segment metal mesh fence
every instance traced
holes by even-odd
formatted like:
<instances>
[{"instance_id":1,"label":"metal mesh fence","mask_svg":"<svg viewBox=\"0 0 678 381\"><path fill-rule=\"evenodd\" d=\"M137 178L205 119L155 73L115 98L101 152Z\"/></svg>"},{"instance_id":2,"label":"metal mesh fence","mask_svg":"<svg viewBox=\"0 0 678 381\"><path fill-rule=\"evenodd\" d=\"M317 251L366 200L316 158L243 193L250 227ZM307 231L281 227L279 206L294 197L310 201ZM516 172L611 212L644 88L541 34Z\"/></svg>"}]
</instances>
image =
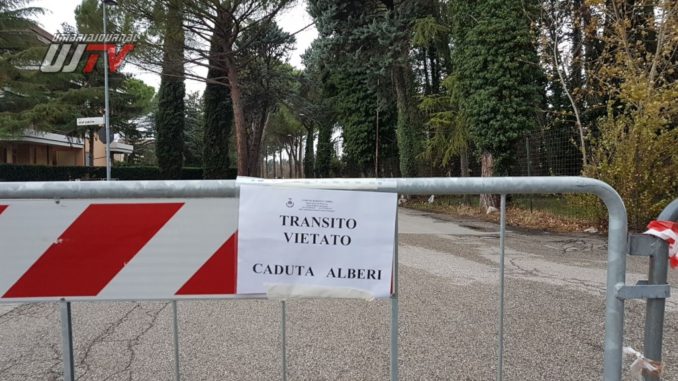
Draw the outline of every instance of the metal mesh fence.
<instances>
[{"instance_id":1,"label":"metal mesh fence","mask_svg":"<svg viewBox=\"0 0 678 381\"><path fill-rule=\"evenodd\" d=\"M573 128L563 128L559 129L544 129L532 131L521 138L516 147L516 155L514 163L510 171L510 176L580 176L582 168L582 157L577 144L578 138L577 131Z\"/></svg>"}]
</instances>

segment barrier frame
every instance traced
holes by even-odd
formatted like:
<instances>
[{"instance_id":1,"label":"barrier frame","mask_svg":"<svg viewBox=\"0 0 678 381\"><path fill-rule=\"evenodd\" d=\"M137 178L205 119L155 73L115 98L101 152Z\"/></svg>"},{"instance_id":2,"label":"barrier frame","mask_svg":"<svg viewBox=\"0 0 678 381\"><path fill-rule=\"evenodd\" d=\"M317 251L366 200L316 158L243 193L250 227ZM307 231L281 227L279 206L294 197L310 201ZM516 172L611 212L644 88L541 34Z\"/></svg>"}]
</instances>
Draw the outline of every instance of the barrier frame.
<instances>
[{"instance_id":1,"label":"barrier frame","mask_svg":"<svg viewBox=\"0 0 678 381\"><path fill-rule=\"evenodd\" d=\"M598 196L606 205L608 212L608 257L603 375L603 381L620 381L622 374L622 358L624 315L624 299L618 295L618 291L625 286L627 236L627 213L621 197L610 185L598 180L581 177L491 177L487 178L407 178L385 179L306 179L272 180L267 184L313 188L391 192L413 195L501 194L500 249L500 296L499 339L497 380L502 380L503 360L503 300L505 217L506 194L566 193L589 193ZM206 198L237 197L240 189L236 180L193 180L189 181L66 182L42 182L0 183L0 199L73 199L126 198ZM394 285L391 304L391 380L398 380L398 333L397 224L396 220L396 242L394 256ZM64 331L64 350L68 349L71 363L64 362L64 374L72 376L68 380L74 378L72 363L72 339L67 339ZM68 328L70 334L70 303L62 303L62 317L68 317ZM283 380L287 375L285 350L283 346ZM283 344L285 344L284 327L285 306L283 303ZM175 356L179 351L175 347Z\"/></svg>"}]
</instances>

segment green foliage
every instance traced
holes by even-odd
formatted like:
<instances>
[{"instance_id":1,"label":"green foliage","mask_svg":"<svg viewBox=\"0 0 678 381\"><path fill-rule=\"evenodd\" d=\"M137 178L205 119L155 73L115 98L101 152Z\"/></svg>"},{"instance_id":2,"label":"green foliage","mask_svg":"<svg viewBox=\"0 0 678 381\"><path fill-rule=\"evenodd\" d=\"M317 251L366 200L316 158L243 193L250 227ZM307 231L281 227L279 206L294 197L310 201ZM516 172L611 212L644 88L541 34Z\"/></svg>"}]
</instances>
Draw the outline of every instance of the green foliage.
<instances>
[{"instance_id":1,"label":"green foliage","mask_svg":"<svg viewBox=\"0 0 678 381\"><path fill-rule=\"evenodd\" d=\"M299 85L294 82L296 74L292 66L283 62L286 56L293 47L295 42L295 37L284 31L275 22L268 22L254 24L240 35L238 42L240 55L245 56L241 59L244 63L240 71L240 83L243 94L243 106L246 117L247 131L248 167L249 175L260 176L261 153L267 121L279 102L290 103L289 98L293 97L299 92Z\"/></svg>"},{"instance_id":2,"label":"green foliage","mask_svg":"<svg viewBox=\"0 0 678 381\"><path fill-rule=\"evenodd\" d=\"M85 180L104 180L106 177L106 167L62 166L19 165L7 164L0 164L0 181L66 181L82 179ZM162 176L158 167L113 166L112 171L112 178L120 180L163 180L172 179ZM183 168L180 179L187 180L193 180L202 179L202 172L201 168ZM225 178L232 179L236 177L235 171L231 170Z\"/></svg>"},{"instance_id":3,"label":"green foliage","mask_svg":"<svg viewBox=\"0 0 678 381\"><path fill-rule=\"evenodd\" d=\"M229 152L229 138L231 134L233 119L233 115L232 106L228 89L225 85L207 83L204 95L204 132L203 157L204 177L207 179L214 179L223 178L227 172L230 165Z\"/></svg>"},{"instance_id":4,"label":"green foliage","mask_svg":"<svg viewBox=\"0 0 678 381\"><path fill-rule=\"evenodd\" d=\"M542 77L530 24L521 2L494 0L471 2L457 0L452 2L454 21L452 30L455 41L453 56L462 104L462 109L468 120L471 136L480 153L491 153L495 161L494 174L506 174L512 160L515 143L524 132L535 128L541 97L540 81Z\"/></svg>"},{"instance_id":5,"label":"green foliage","mask_svg":"<svg viewBox=\"0 0 678 381\"><path fill-rule=\"evenodd\" d=\"M456 76L448 76L443 83L446 92L423 97L419 105L420 110L427 116L426 125L429 129L431 137L425 141L424 158L433 164L443 167L449 167L453 159L460 155L466 154L470 141L468 124L462 113L460 106L461 101L457 92Z\"/></svg>"},{"instance_id":6,"label":"green foliage","mask_svg":"<svg viewBox=\"0 0 678 381\"><path fill-rule=\"evenodd\" d=\"M38 43L37 37L29 30L36 25L32 18L36 16L44 14L44 10L41 8L27 6L32 0L3 0L0 4L0 54L9 51L23 50Z\"/></svg>"},{"instance_id":7,"label":"green foliage","mask_svg":"<svg viewBox=\"0 0 678 381\"><path fill-rule=\"evenodd\" d=\"M226 177L230 164L229 145L233 122L233 109L228 86L226 82L227 75L225 69L220 65L221 61L220 56L223 52L224 35L216 29L211 36L209 61L210 67L207 74L207 83L203 96L204 108L202 155L204 174L204 179L218 179Z\"/></svg>"},{"instance_id":8,"label":"green foliage","mask_svg":"<svg viewBox=\"0 0 678 381\"><path fill-rule=\"evenodd\" d=\"M334 150L331 140L332 131L331 126L325 125L321 125L319 130L318 137L317 154L316 152L315 168L316 176L320 178L325 178L329 177L332 163L332 158Z\"/></svg>"},{"instance_id":9,"label":"green foliage","mask_svg":"<svg viewBox=\"0 0 678 381\"><path fill-rule=\"evenodd\" d=\"M414 24L413 31L413 38L412 40L413 46L420 47L427 47L433 42L446 39L450 30L447 26L443 25L431 15L425 16L427 17L417 19Z\"/></svg>"},{"instance_id":10,"label":"green foliage","mask_svg":"<svg viewBox=\"0 0 678 381\"><path fill-rule=\"evenodd\" d=\"M286 142L288 140L296 137L305 136L306 130L298 118L290 108L286 105L282 105L271 115L269 129L271 139L280 143Z\"/></svg>"},{"instance_id":11,"label":"green foliage","mask_svg":"<svg viewBox=\"0 0 678 381\"><path fill-rule=\"evenodd\" d=\"M183 164L184 138L184 104L185 86L182 80L168 79L162 82L158 95L159 103L158 110L156 117L156 152L159 166L163 175L169 178L179 178Z\"/></svg>"},{"instance_id":12,"label":"green foliage","mask_svg":"<svg viewBox=\"0 0 678 381\"><path fill-rule=\"evenodd\" d=\"M183 164L185 113L185 107L184 102L185 92L183 60L184 44L184 32L182 27L183 17L182 0L171 0L167 15L166 36L163 47L164 51L161 83L158 95L158 111L156 117L156 153L161 173L169 178L179 178Z\"/></svg>"},{"instance_id":13,"label":"green foliage","mask_svg":"<svg viewBox=\"0 0 678 381\"><path fill-rule=\"evenodd\" d=\"M675 148L678 137L676 126L678 119L678 76L675 71L678 48L678 2L661 1L654 9L650 2L643 2L643 6L628 7L628 3L621 4L593 3L597 11L602 12L607 20L602 38L598 41L600 58L595 69L596 87L600 92L599 97L608 99L606 104L607 113L596 121L596 132L589 136L592 149L589 164L583 168L583 174L605 181L617 190L626 205L631 228L643 230L648 222L656 218L659 213L669 202L678 197L678 181L674 175L678 170L678 153ZM598 204L597 211L601 216L604 212L603 205Z\"/></svg>"},{"instance_id":14,"label":"green foliage","mask_svg":"<svg viewBox=\"0 0 678 381\"><path fill-rule=\"evenodd\" d=\"M627 207L630 225L640 231L651 220L655 219L664 207L678 196L678 180L675 175L678 161L678 153L675 149L675 144L678 139L678 130L655 124L662 119L656 115L649 115L645 113L634 113L630 115L615 116L609 115L604 122L599 124L600 136L596 140L592 163L583 169L584 175L597 178L613 186L623 199ZM604 207L600 205L600 214L604 214Z\"/></svg>"},{"instance_id":15,"label":"green foliage","mask_svg":"<svg viewBox=\"0 0 678 381\"><path fill-rule=\"evenodd\" d=\"M185 100L185 128L184 159L184 165L191 167L195 167L202 166L203 162L202 156L203 154L204 132L204 104L203 99L197 91L188 95Z\"/></svg>"},{"instance_id":16,"label":"green foliage","mask_svg":"<svg viewBox=\"0 0 678 381\"><path fill-rule=\"evenodd\" d=\"M315 177L326 178L330 176L332 157L336 155L332 141L333 129L337 122L337 115L334 100L329 90L331 81L331 77L328 70L323 61L323 51L318 48L320 40L316 40L302 56L305 68L304 72L298 77L300 81L299 96L294 98L293 107L305 116L301 118L306 120L307 128L318 129L318 141L313 165Z\"/></svg>"},{"instance_id":17,"label":"green foliage","mask_svg":"<svg viewBox=\"0 0 678 381\"><path fill-rule=\"evenodd\" d=\"M309 13L314 17L320 37L314 46L315 54L319 55L327 93L333 99L344 138L343 153L350 175L374 175L374 162L376 158L377 109L379 113L380 171L385 171L384 164L391 155L400 155L401 167L407 168L409 175L416 175L417 135L420 131L420 122L414 102L414 86L408 59L410 34L414 14L410 7L414 2L311 0L309 4ZM398 140L394 135L399 125Z\"/></svg>"},{"instance_id":18,"label":"green foliage","mask_svg":"<svg viewBox=\"0 0 678 381\"><path fill-rule=\"evenodd\" d=\"M86 62L81 62L80 67L73 73L43 73L37 70L37 66L45 55L47 47L44 43L37 40L37 32L26 29L18 35L25 43L19 48L6 51L0 55L0 85L3 89L3 95L0 99L0 130L4 130L6 134L18 133L27 128L39 130L47 130L72 136L83 136L89 129L78 128L74 120L79 117L99 116L103 114L104 89L103 60L100 60L92 73L85 75L80 71ZM110 74L110 96L111 112L110 119L112 130L121 133L127 138L133 138L137 133L137 126L132 120L148 112L154 89L141 81L120 73ZM76 10L77 27L79 31L100 31L102 23L99 2L91 0L85 0Z\"/></svg>"},{"instance_id":19,"label":"green foliage","mask_svg":"<svg viewBox=\"0 0 678 381\"><path fill-rule=\"evenodd\" d=\"M315 178L314 159L314 153L313 149L314 143L314 132L312 128L308 128L307 132L305 144L304 161L304 178Z\"/></svg>"}]
</instances>

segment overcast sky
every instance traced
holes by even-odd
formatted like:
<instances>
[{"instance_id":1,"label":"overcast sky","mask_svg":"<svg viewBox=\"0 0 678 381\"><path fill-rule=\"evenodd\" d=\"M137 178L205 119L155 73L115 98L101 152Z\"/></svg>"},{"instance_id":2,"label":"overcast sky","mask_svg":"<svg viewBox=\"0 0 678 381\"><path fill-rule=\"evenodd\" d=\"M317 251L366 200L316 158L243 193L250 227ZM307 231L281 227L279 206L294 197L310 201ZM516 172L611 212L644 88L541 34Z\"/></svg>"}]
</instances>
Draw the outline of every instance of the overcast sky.
<instances>
[{"instance_id":1,"label":"overcast sky","mask_svg":"<svg viewBox=\"0 0 678 381\"><path fill-rule=\"evenodd\" d=\"M74 13L76 6L80 4L82 0L35 0L29 5L34 6L41 7L47 10L46 14L36 19L44 29L53 34L57 32L60 28L62 23L67 23L71 25L75 25ZM305 0L298 0L294 7L278 17L278 23L285 31L293 33L313 22L310 16L306 11L306 4ZM297 46L296 50L291 54L289 62L293 65L300 68L302 67L300 55L308 48L317 35L316 29L312 27L296 34ZM128 64L124 71L131 73L157 89L160 82L159 76L155 74L143 71ZM204 87L204 83L188 80L186 84L188 92L203 91ZM203 75L206 73L206 68L202 73L199 69L197 72Z\"/></svg>"}]
</instances>

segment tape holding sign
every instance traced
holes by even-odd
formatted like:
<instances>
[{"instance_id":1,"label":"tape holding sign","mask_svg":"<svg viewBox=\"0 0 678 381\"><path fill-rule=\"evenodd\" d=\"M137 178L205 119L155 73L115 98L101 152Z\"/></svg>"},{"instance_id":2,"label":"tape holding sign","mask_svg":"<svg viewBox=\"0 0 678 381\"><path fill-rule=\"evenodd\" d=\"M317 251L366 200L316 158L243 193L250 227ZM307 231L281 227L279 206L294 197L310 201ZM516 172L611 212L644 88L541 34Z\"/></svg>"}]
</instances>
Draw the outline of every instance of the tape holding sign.
<instances>
[{"instance_id":1,"label":"tape holding sign","mask_svg":"<svg viewBox=\"0 0 678 381\"><path fill-rule=\"evenodd\" d=\"M305 296L328 296L328 288L336 290L336 296L342 296L366 293L378 298L390 297L391 293L397 196L393 193L286 188L241 184L240 196L237 294L256 294L274 290L278 298L282 289L305 289ZM291 284L303 286L294 288L276 287ZM315 295L314 287L322 291Z\"/></svg>"},{"instance_id":2,"label":"tape holding sign","mask_svg":"<svg viewBox=\"0 0 678 381\"><path fill-rule=\"evenodd\" d=\"M215 297L235 293L237 206L237 198L222 199L110 200L22 200L0 201L0 301L33 301L66 299L73 300L110 300L175 299L187 297Z\"/></svg>"}]
</instances>

